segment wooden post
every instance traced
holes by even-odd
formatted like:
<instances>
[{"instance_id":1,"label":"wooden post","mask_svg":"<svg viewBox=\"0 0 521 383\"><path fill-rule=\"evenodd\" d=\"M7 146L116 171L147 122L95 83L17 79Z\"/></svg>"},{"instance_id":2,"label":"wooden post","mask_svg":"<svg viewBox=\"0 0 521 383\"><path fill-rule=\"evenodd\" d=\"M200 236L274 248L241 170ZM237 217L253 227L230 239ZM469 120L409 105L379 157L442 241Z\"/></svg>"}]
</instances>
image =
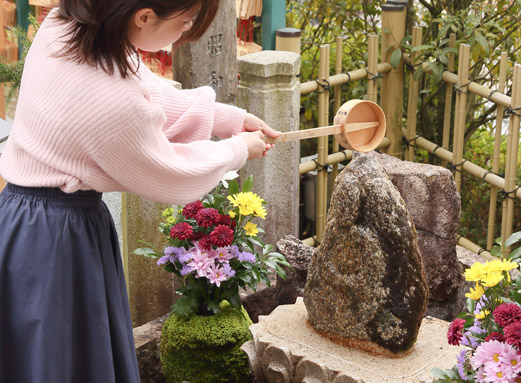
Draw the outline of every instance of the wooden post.
<instances>
[{"instance_id":1,"label":"wooden post","mask_svg":"<svg viewBox=\"0 0 521 383\"><path fill-rule=\"evenodd\" d=\"M4 19L4 15L5 11L4 8L3 1L1 1L0 6L0 55L4 57L8 57L7 54L6 36ZM5 88L3 82L0 86L0 118L5 119Z\"/></svg>"},{"instance_id":2,"label":"wooden post","mask_svg":"<svg viewBox=\"0 0 521 383\"><path fill-rule=\"evenodd\" d=\"M446 86L445 102L444 115L444 121L442 143L442 147L449 150L450 136L450 130L452 110L453 86L451 82L445 82ZM449 52L448 59L448 71L453 72L454 70L455 59L455 55L453 52ZM451 35L450 33L449 47L454 49L456 40L456 36L453 32ZM448 163L445 161L441 161L441 166L445 167Z\"/></svg>"},{"instance_id":3,"label":"wooden post","mask_svg":"<svg viewBox=\"0 0 521 383\"><path fill-rule=\"evenodd\" d=\"M321 243L327 212L327 180L328 174L325 166L318 169L316 188L316 236L317 242ZM319 68L319 83L326 85L329 78L329 74L328 45L324 45L320 47ZM318 122L319 126L327 126L327 114L329 94L327 89L321 87L318 103ZM327 160L328 150L327 145L328 141L328 137L318 137L318 164L325 165ZM323 205L326 200L326 206Z\"/></svg>"},{"instance_id":4,"label":"wooden post","mask_svg":"<svg viewBox=\"0 0 521 383\"><path fill-rule=\"evenodd\" d=\"M466 44L461 44L459 53L458 78L457 88L458 90L457 100L458 108L456 111L453 146L453 163L455 167L455 179L457 191L461 192L462 174L462 169L464 142L464 135L466 122L467 102L467 95L469 82L468 79L470 60L470 46Z\"/></svg>"},{"instance_id":5,"label":"wooden post","mask_svg":"<svg viewBox=\"0 0 521 383\"><path fill-rule=\"evenodd\" d=\"M342 73L343 44L343 38L337 36L336 43L336 55L335 70L335 74L339 74ZM341 85L334 86L334 113L336 114L341 105ZM339 151L339 144L337 139L333 136L332 149L332 153L335 153ZM332 175L333 181L338 174L338 163L335 163L332 168Z\"/></svg>"},{"instance_id":6,"label":"wooden post","mask_svg":"<svg viewBox=\"0 0 521 383\"><path fill-rule=\"evenodd\" d=\"M414 79L414 71L411 69L409 85L408 106L407 119L406 138L410 144L416 135L418 94L419 81ZM412 48L422 44L422 28L414 27L412 34ZM408 145L406 148L406 154L405 159L410 162L414 161L414 149L412 145ZM419 53L415 51L411 53L411 64L414 66Z\"/></svg>"},{"instance_id":7,"label":"wooden post","mask_svg":"<svg viewBox=\"0 0 521 383\"><path fill-rule=\"evenodd\" d=\"M387 120L387 136L391 142L390 146L386 150L387 154L398 157L402 157L402 134L403 102L404 81L403 70L403 61L401 58L399 65L385 76L382 85L382 100L382 104ZM382 7L382 62L390 63L391 54L399 48L402 40L405 36L406 18L406 7L401 5L385 4Z\"/></svg>"},{"instance_id":8,"label":"wooden post","mask_svg":"<svg viewBox=\"0 0 521 383\"><path fill-rule=\"evenodd\" d=\"M520 115L521 111L521 65L517 64L514 67L512 91L512 105L513 113L511 128L509 131L510 144L507 149L507 156L506 160L508 164L508 172L505 173L505 192L507 193L506 204L506 219L505 232L503 240L508 239L512 233L513 229L514 207L514 200L515 196L511 193L515 190L517 175L517 161L519 149L519 143L520 125L521 119ZM508 248L503 251L504 256L508 256L510 249Z\"/></svg>"},{"instance_id":9,"label":"wooden post","mask_svg":"<svg viewBox=\"0 0 521 383\"><path fill-rule=\"evenodd\" d=\"M499 169L501 134L502 126L503 122L504 106L498 104L496 115L496 125L495 132L494 149L492 163L492 172L498 175ZM496 213L496 209L498 188L494 186L491 186L488 223L487 240L487 250L491 250L494 242L494 237ZM506 52L502 52L500 62L500 71L498 87L497 91L503 93L506 86L506 74L508 57Z\"/></svg>"},{"instance_id":10,"label":"wooden post","mask_svg":"<svg viewBox=\"0 0 521 383\"><path fill-rule=\"evenodd\" d=\"M377 92L376 88L377 86L376 82L377 68L378 52L377 48L378 42L378 36L373 34L368 36L368 70L370 78L368 82L367 95L367 99L370 101L377 102Z\"/></svg>"}]
</instances>

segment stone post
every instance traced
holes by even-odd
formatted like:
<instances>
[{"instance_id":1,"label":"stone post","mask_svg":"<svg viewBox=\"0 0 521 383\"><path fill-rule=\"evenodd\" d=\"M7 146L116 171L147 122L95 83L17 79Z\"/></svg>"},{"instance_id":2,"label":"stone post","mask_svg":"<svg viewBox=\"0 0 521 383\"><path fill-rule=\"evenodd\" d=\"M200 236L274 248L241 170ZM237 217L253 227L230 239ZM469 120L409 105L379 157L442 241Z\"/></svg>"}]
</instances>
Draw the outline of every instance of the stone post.
<instances>
[{"instance_id":1,"label":"stone post","mask_svg":"<svg viewBox=\"0 0 521 383\"><path fill-rule=\"evenodd\" d=\"M300 91L300 83L296 75L300 69L300 56L294 52L272 51L263 51L241 57L238 61L240 80L238 88L237 106L245 109L262 119L271 127L283 132L299 130ZM299 173L298 168L300 155L298 142L288 142L279 144L269 152L266 158L248 161L241 171L241 178L254 175L254 191L267 201L267 217L263 227L266 231L266 243L276 244L281 237L290 234L298 237L299 187Z\"/></svg>"},{"instance_id":2,"label":"stone post","mask_svg":"<svg viewBox=\"0 0 521 383\"><path fill-rule=\"evenodd\" d=\"M221 0L220 8L213 23L199 41L183 45L174 51L174 80L182 84L183 89L189 89L209 85L216 91L217 101L234 105L237 91L237 51L236 28L236 0Z\"/></svg>"}]
</instances>

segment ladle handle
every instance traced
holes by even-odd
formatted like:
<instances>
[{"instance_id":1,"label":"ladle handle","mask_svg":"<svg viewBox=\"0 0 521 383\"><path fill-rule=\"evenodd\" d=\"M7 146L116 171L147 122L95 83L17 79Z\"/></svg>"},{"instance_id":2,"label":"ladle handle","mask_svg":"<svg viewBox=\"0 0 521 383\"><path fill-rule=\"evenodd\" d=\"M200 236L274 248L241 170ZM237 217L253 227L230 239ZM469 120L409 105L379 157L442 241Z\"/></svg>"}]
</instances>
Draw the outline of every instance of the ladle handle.
<instances>
[{"instance_id":1,"label":"ladle handle","mask_svg":"<svg viewBox=\"0 0 521 383\"><path fill-rule=\"evenodd\" d=\"M379 126L379 122L375 121L369 122L350 123L343 125L334 125L309 129L283 133L277 137L271 137L265 136L264 141L271 144L289 141L293 141L310 138L319 137L330 135L342 134L346 132L352 132Z\"/></svg>"}]
</instances>

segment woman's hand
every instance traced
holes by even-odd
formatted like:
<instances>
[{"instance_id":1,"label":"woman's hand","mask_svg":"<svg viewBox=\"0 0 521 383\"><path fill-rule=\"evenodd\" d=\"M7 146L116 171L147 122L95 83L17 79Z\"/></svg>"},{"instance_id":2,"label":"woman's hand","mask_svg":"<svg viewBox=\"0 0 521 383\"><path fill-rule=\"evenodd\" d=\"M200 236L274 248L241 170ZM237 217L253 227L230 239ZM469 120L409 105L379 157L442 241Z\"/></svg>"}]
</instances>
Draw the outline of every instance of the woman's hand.
<instances>
[{"instance_id":1,"label":"woman's hand","mask_svg":"<svg viewBox=\"0 0 521 383\"><path fill-rule=\"evenodd\" d=\"M246 113L245 120L243 124L242 132L255 132L260 131L264 135L272 137L277 137L281 135L281 132L275 130L270 127L262 120L256 116L250 113ZM265 144L265 149L262 153L262 156L266 156L268 151L274 147L274 144ZM258 156L253 158L259 158Z\"/></svg>"},{"instance_id":2,"label":"woman's hand","mask_svg":"<svg viewBox=\"0 0 521 383\"><path fill-rule=\"evenodd\" d=\"M276 137L280 136L281 132L280 131L276 131L271 128L262 120L254 115L250 113L246 113L246 116L243 125L242 131L245 132L263 131L264 135L272 137Z\"/></svg>"},{"instance_id":3,"label":"woman's hand","mask_svg":"<svg viewBox=\"0 0 521 383\"><path fill-rule=\"evenodd\" d=\"M264 135L261 130L251 132L242 132L238 134L245 142L248 148L248 159L253 159L260 158L267 155L267 151L271 149L273 145L265 143L263 139Z\"/></svg>"}]
</instances>

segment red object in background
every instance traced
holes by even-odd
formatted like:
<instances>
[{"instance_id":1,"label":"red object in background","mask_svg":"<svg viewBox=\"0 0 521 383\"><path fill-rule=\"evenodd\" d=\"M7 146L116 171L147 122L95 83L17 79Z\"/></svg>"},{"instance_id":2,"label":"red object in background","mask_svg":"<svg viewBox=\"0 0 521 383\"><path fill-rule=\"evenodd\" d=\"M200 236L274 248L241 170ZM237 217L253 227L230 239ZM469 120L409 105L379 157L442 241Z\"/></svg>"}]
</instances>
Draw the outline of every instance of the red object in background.
<instances>
[{"instance_id":1,"label":"red object in background","mask_svg":"<svg viewBox=\"0 0 521 383\"><path fill-rule=\"evenodd\" d=\"M164 77L167 68L171 68L173 64L172 53L163 50L156 52L147 52L142 50L138 50L138 52L142 58L143 62L150 64L156 59L159 63L159 73Z\"/></svg>"},{"instance_id":2,"label":"red object in background","mask_svg":"<svg viewBox=\"0 0 521 383\"><path fill-rule=\"evenodd\" d=\"M237 30L237 37L241 40L247 42L253 42L254 28L254 16L251 17L243 20L244 19L239 19Z\"/></svg>"}]
</instances>

